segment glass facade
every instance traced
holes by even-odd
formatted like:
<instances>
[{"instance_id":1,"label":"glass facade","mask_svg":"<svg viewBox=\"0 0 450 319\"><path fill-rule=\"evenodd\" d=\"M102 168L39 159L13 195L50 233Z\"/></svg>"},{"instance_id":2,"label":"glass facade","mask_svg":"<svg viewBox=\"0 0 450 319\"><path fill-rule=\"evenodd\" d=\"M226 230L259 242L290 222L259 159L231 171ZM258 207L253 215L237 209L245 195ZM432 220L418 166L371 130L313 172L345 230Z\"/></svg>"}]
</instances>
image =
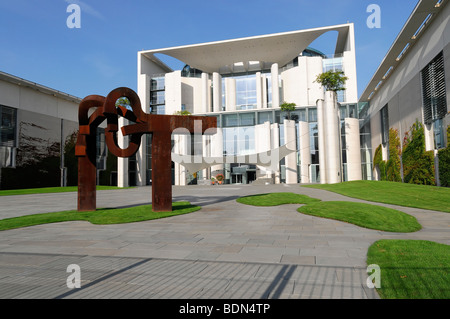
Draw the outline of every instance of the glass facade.
<instances>
[{"instance_id":1,"label":"glass facade","mask_svg":"<svg viewBox=\"0 0 450 319\"><path fill-rule=\"evenodd\" d=\"M239 112L208 115L209 116L215 116L218 120L218 126L223 128L224 155L243 155L256 153L255 146L255 132L254 125L261 124L267 122L279 124L279 141L281 146L285 144L284 133L284 121L288 116L286 112L282 112L274 109L275 110L257 110L250 112ZM296 122L297 165L298 179L299 182L301 177L300 166L300 150L301 148L298 121L309 122L309 131L311 162L309 174L311 183L320 183L319 151L317 113L317 109L314 106L309 108L298 108L290 113L291 119ZM346 146L344 118L358 118L366 113L359 114L368 108L355 104L340 104L339 113L341 120L341 157L344 179L347 180L346 171ZM364 124L364 120L360 118L360 126L362 166L363 177L370 180L372 175L371 170L372 165L371 160L370 123ZM285 159L280 160L280 181L285 183ZM230 174L230 182L237 179Z\"/></svg>"},{"instance_id":2,"label":"glass facade","mask_svg":"<svg viewBox=\"0 0 450 319\"><path fill-rule=\"evenodd\" d=\"M235 155L246 155L256 153L255 144L255 126L244 126L242 127L232 127L223 129L223 142L224 148L223 152L224 156Z\"/></svg>"},{"instance_id":3,"label":"glass facade","mask_svg":"<svg viewBox=\"0 0 450 319\"><path fill-rule=\"evenodd\" d=\"M165 114L165 75L156 76L151 79L150 94L150 113L157 114Z\"/></svg>"},{"instance_id":4,"label":"glass facade","mask_svg":"<svg viewBox=\"0 0 450 319\"><path fill-rule=\"evenodd\" d=\"M344 68L343 57L340 55L332 55L334 56L323 59L323 71L326 72L331 71L335 72L337 71L341 71L345 72ZM337 92L337 99L338 103L342 103L346 102L346 93L345 89Z\"/></svg>"},{"instance_id":5,"label":"glass facade","mask_svg":"<svg viewBox=\"0 0 450 319\"><path fill-rule=\"evenodd\" d=\"M16 129L17 125L16 121L17 115L17 111L16 109L0 105L0 146L7 147L16 147Z\"/></svg>"},{"instance_id":6,"label":"glass facade","mask_svg":"<svg viewBox=\"0 0 450 319\"><path fill-rule=\"evenodd\" d=\"M15 148L17 145L17 138L16 134L17 126L17 111L16 109L0 105L0 167L13 167L15 162Z\"/></svg>"}]
</instances>

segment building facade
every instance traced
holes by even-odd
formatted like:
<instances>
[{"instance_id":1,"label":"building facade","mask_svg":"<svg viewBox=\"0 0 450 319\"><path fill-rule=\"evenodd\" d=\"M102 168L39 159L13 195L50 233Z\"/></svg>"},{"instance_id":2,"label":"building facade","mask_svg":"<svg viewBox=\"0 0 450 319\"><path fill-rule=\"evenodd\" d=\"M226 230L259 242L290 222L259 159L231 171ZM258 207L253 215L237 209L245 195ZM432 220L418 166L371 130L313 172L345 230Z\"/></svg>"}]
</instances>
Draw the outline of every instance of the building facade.
<instances>
[{"instance_id":1,"label":"building facade","mask_svg":"<svg viewBox=\"0 0 450 319\"><path fill-rule=\"evenodd\" d=\"M410 133L413 124L417 121L423 125L425 136L425 150L433 152L435 163L435 184L439 185L438 151L448 146L446 131L450 122L450 118L448 106L450 97L448 93L450 82L450 8L444 0L420 0L380 65L367 87L360 98L360 103L367 104L366 122L370 124L371 145L376 148L380 145L383 160L387 160L389 156L389 130L394 129L398 134L400 141L400 154L404 147L402 140ZM375 171L374 179L381 179L380 172Z\"/></svg>"},{"instance_id":2,"label":"building facade","mask_svg":"<svg viewBox=\"0 0 450 319\"><path fill-rule=\"evenodd\" d=\"M173 162L173 185L184 185L206 181L222 173L225 183L298 183L337 182L346 180L371 179L371 150L368 129L359 131L366 104L358 105L354 32L353 23L335 26L178 47L138 52L138 92L145 112L171 115L181 111L188 111L191 115L216 116L218 124L217 134L199 139L178 135L173 136L173 153L177 154L219 158L223 156L226 160L195 172L182 163ZM144 137L141 149L132 160L119 159L118 172L118 186L151 184L151 137ZM345 91L337 93L337 103L333 102L334 97L326 92L316 80L317 75L329 70L343 71L348 78ZM245 156L276 150L285 145L293 151L269 168L257 161L239 160ZM309 47L314 40L328 32L338 33L335 51L328 55ZM161 53L184 62L185 66L182 70L173 70L160 60ZM296 103L296 109L289 114L281 111L280 107L283 102ZM327 168L334 172L327 178Z\"/></svg>"},{"instance_id":3,"label":"building facade","mask_svg":"<svg viewBox=\"0 0 450 319\"><path fill-rule=\"evenodd\" d=\"M0 71L0 189L14 189L61 186L77 185L77 175L78 169L74 151L78 128L78 106L82 99L6 73ZM103 131L99 128L97 162L99 182L106 179L105 183L109 183L110 171L105 174L107 157L107 151ZM116 171L116 164L114 164L112 170ZM112 156L108 160L115 160Z\"/></svg>"}]
</instances>

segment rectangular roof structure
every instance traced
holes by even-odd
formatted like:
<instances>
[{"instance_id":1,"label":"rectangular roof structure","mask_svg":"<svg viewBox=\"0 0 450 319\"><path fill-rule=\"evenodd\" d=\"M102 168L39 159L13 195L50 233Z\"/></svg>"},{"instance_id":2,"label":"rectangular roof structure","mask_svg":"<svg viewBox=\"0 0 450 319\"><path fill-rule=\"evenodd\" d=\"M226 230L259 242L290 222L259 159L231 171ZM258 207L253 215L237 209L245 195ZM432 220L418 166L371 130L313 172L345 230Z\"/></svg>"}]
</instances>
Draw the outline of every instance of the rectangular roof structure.
<instances>
[{"instance_id":1,"label":"rectangular roof structure","mask_svg":"<svg viewBox=\"0 0 450 319\"><path fill-rule=\"evenodd\" d=\"M347 24L281 33L228 40L166 48L142 51L139 53L154 61L157 59L154 54L164 54L177 59L195 68L209 73L218 72L222 67L232 65L239 62L244 62L256 61L270 63L277 63L281 66L285 65L291 61L302 52L316 39L327 32L334 31L338 31L338 36L335 53L342 53L346 50L355 50L350 47L352 42L349 39L349 31L353 24Z\"/></svg>"}]
</instances>

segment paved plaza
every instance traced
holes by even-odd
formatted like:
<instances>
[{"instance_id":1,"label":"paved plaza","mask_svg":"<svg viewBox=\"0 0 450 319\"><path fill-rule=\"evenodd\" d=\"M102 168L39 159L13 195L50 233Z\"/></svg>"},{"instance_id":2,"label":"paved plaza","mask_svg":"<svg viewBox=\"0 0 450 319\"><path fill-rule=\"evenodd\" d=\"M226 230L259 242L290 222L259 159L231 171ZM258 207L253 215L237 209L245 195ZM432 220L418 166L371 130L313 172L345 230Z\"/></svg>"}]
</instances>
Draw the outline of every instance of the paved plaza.
<instances>
[{"instance_id":1,"label":"paved plaza","mask_svg":"<svg viewBox=\"0 0 450 319\"><path fill-rule=\"evenodd\" d=\"M0 232L0 298L46 298L130 298L245 299L288 299L293 298L332 299L378 299L376 291L367 287L366 256L369 246L378 239L418 239L450 244L450 214L446 213L387 205L415 216L424 228L419 232L404 234L370 230L342 222L304 215L295 210L301 205L285 205L273 207L254 207L237 203L236 198L247 195L274 192L294 192L327 201L338 200L365 202L326 191L291 185L222 185L218 186L201 186L173 187L173 201L187 201L202 206L201 211L163 219L119 225L94 225L87 222L69 222L50 224ZM29 214L76 209L77 193L59 193L0 197L0 219ZM129 189L97 192L97 207L120 207L151 203L151 186ZM66 270L69 265L80 266L81 288L68 288L67 279L71 274Z\"/></svg>"}]
</instances>

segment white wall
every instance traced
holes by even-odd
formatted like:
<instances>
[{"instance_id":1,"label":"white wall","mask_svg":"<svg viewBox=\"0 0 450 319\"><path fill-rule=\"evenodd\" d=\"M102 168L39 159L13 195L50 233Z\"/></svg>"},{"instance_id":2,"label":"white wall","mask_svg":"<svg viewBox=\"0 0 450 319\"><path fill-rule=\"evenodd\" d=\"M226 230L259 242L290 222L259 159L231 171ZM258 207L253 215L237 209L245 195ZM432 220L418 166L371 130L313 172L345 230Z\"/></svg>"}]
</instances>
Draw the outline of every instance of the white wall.
<instances>
[{"instance_id":1,"label":"white wall","mask_svg":"<svg viewBox=\"0 0 450 319\"><path fill-rule=\"evenodd\" d=\"M202 78L191 78L181 77L181 92L182 96L180 102L186 106L186 110L192 113L202 113L203 108L202 105Z\"/></svg>"},{"instance_id":2,"label":"white wall","mask_svg":"<svg viewBox=\"0 0 450 319\"><path fill-rule=\"evenodd\" d=\"M173 115L177 111L181 111L182 99L181 71L173 71L175 72L165 74L165 84L166 88L165 95L165 115Z\"/></svg>"},{"instance_id":3,"label":"white wall","mask_svg":"<svg viewBox=\"0 0 450 319\"><path fill-rule=\"evenodd\" d=\"M347 180L349 181L362 180L361 157L360 134L359 125L359 120L355 118L345 118L345 135L347 158Z\"/></svg>"},{"instance_id":4,"label":"white wall","mask_svg":"<svg viewBox=\"0 0 450 319\"><path fill-rule=\"evenodd\" d=\"M72 121L78 122L78 109L80 100L67 100L61 97L42 92L32 88L23 85L19 85L5 81L0 80L0 104L22 110L24 110Z\"/></svg>"}]
</instances>

